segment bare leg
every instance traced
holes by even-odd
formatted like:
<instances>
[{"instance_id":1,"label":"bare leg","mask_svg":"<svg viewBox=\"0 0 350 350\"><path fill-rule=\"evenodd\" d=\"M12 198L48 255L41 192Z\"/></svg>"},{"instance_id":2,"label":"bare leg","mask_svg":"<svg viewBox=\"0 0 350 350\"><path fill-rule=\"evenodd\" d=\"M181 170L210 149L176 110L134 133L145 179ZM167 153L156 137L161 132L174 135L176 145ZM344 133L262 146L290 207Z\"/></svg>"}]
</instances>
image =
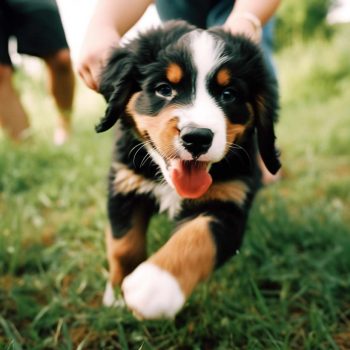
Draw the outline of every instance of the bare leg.
<instances>
[{"instance_id":1,"label":"bare leg","mask_svg":"<svg viewBox=\"0 0 350 350\"><path fill-rule=\"evenodd\" d=\"M12 82L13 72L12 68L8 65L4 65L0 64L0 123L2 126L13 140L18 142L26 136L26 132L29 128L29 121L16 90L15 89Z\"/></svg>"},{"instance_id":2,"label":"bare leg","mask_svg":"<svg viewBox=\"0 0 350 350\"><path fill-rule=\"evenodd\" d=\"M73 105L75 83L75 79L70 56L70 53L68 49L62 49L55 54L44 59L48 67L49 79L49 89L54 98L57 107L59 112L59 117L58 126L55 132L55 143L59 145L64 143L69 136L71 127L71 121Z\"/></svg>"},{"instance_id":3,"label":"bare leg","mask_svg":"<svg viewBox=\"0 0 350 350\"><path fill-rule=\"evenodd\" d=\"M266 167L262 159L260 154L258 154L258 162L262 175L262 181L263 185L269 185L274 183L280 180L281 178L281 170L280 170L275 174L271 174L267 168Z\"/></svg>"}]
</instances>

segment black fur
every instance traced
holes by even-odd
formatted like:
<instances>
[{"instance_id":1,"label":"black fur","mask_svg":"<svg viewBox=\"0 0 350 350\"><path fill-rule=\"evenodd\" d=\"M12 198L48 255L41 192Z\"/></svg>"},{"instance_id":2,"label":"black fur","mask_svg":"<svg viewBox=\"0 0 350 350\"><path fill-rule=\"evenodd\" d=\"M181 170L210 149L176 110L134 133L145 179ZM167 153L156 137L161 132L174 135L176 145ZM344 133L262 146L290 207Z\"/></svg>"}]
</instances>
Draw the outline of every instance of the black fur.
<instances>
[{"instance_id":1,"label":"black fur","mask_svg":"<svg viewBox=\"0 0 350 350\"><path fill-rule=\"evenodd\" d=\"M124 48L117 49L113 52L107 65L104 69L101 77L100 92L108 102L108 106L105 115L96 127L96 132L102 132L111 128L116 122L121 117L125 114L125 107L131 95L135 92L141 90L141 86L149 83L146 78L152 73L159 71L159 66L164 66L164 59L171 48L171 46L175 46L175 50L171 50L173 55L168 59L174 59L176 55L181 53L181 46L178 42L183 35L195 29L196 28L184 22L170 22L162 29L155 29L151 30L132 41Z\"/></svg>"}]
</instances>

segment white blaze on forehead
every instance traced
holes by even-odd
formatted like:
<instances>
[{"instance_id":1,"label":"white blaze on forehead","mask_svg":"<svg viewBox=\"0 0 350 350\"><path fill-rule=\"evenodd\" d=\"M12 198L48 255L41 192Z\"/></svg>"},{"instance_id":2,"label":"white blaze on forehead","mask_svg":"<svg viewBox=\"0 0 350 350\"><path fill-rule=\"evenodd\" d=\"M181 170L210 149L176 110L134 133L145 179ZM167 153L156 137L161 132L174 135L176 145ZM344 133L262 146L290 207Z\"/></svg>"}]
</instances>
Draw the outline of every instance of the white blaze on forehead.
<instances>
[{"instance_id":1,"label":"white blaze on forehead","mask_svg":"<svg viewBox=\"0 0 350 350\"><path fill-rule=\"evenodd\" d=\"M207 153L199 158L199 160L208 161L219 161L224 155L226 143L226 125L225 116L222 110L217 104L214 99L210 94L208 90L208 78L226 59L222 54L224 43L205 31L195 31L190 34L190 48L192 53L192 57L197 73L194 99L193 104L183 109L178 109L179 119L179 129L189 125L200 128L208 128L214 133L214 137L212 145Z\"/></svg>"},{"instance_id":2,"label":"white blaze on forehead","mask_svg":"<svg viewBox=\"0 0 350 350\"><path fill-rule=\"evenodd\" d=\"M208 74L225 59L221 57L224 45L222 41L216 40L212 35L205 31L194 31L191 35L191 50L192 48L193 59L197 69L198 78L197 79L201 81L205 79Z\"/></svg>"}]
</instances>

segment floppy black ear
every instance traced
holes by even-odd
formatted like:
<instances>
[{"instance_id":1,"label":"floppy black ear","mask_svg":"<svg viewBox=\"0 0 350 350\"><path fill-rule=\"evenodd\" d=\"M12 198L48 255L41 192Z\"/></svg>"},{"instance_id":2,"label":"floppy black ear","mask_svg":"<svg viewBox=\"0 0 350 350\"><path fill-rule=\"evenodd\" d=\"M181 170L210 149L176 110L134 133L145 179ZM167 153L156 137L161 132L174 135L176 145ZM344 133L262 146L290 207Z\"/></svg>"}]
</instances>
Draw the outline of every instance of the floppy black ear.
<instances>
[{"instance_id":1,"label":"floppy black ear","mask_svg":"<svg viewBox=\"0 0 350 350\"><path fill-rule=\"evenodd\" d=\"M104 97L108 104L105 115L96 126L95 129L98 133L110 129L117 121L124 111L129 98L136 89L136 79L134 76L134 72L133 55L131 51L126 48L117 48L112 54L107 64L102 73L99 91Z\"/></svg>"},{"instance_id":2,"label":"floppy black ear","mask_svg":"<svg viewBox=\"0 0 350 350\"><path fill-rule=\"evenodd\" d=\"M265 165L272 174L276 174L281 166L279 159L279 152L275 145L276 136L274 130L274 123L277 119L278 103L277 82L271 81L265 89L264 94L258 95L256 99L255 111L256 115L256 124L258 144L260 154Z\"/></svg>"}]
</instances>

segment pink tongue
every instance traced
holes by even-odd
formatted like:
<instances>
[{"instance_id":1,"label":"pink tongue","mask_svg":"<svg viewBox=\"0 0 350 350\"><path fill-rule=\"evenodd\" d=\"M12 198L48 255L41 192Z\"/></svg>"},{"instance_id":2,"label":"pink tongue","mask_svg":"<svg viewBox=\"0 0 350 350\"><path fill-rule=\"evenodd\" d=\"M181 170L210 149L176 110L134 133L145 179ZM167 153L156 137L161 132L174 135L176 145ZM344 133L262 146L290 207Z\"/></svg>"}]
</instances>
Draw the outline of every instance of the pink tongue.
<instances>
[{"instance_id":1,"label":"pink tongue","mask_svg":"<svg viewBox=\"0 0 350 350\"><path fill-rule=\"evenodd\" d=\"M190 161L186 162L177 160L173 161L172 168L170 173L172 180L177 192L181 197L194 199L200 197L207 191L210 186L212 182L211 176L208 172L207 167L207 163Z\"/></svg>"}]
</instances>

